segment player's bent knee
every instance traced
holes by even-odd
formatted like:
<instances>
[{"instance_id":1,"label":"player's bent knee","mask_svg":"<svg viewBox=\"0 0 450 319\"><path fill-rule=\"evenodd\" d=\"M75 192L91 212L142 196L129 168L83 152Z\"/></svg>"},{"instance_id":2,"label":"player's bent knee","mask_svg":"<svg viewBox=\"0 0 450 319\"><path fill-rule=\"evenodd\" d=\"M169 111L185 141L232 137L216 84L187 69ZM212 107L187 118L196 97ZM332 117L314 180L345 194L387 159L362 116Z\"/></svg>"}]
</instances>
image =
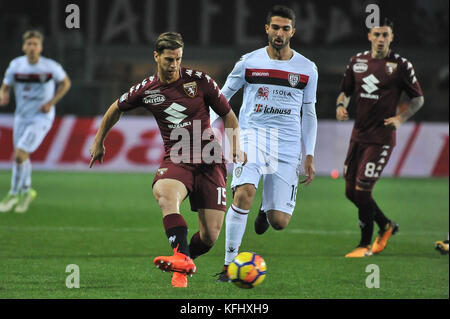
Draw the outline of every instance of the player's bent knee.
<instances>
[{"instance_id":1,"label":"player's bent knee","mask_svg":"<svg viewBox=\"0 0 450 319\"><path fill-rule=\"evenodd\" d=\"M269 222L273 229L278 230L282 230L288 226L290 219L290 215L286 213L278 211L274 212L273 212L268 211L268 216Z\"/></svg>"},{"instance_id":2,"label":"player's bent knee","mask_svg":"<svg viewBox=\"0 0 450 319\"><path fill-rule=\"evenodd\" d=\"M251 184L245 184L237 187L235 192L234 195L233 203L238 207L242 209L250 209L252 202L256 192L256 188Z\"/></svg>"},{"instance_id":3,"label":"player's bent knee","mask_svg":"<svg viewBox=\"0 0 450 319\"><path fill-rule=\"evenodd\" d=\"M166 212L175 212L178 210L176 197L170 195L154 189L154 194L155 198L163 213Z\"/></svg>"},{"instance_id":4,"label":"player's bent knee","mask_svg":"<svg viewBox=\"0 0 450 319\"><path fill-rule=\"evenodd\" d=\"M20 149L17 149L14 154L14 160L17 164L21 164L27 160L29 155L28 153Z\"/></svg>"}]
</instances>

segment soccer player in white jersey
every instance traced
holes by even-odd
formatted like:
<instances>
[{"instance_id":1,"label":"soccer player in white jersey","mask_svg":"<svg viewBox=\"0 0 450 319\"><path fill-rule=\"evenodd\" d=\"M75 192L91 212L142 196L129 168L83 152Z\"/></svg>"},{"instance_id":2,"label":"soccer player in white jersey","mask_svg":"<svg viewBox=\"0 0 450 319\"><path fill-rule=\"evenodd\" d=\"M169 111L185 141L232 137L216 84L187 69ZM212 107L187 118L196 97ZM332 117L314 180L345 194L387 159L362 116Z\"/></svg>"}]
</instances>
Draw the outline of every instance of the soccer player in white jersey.
<instances>
[{"instance_id":1,"label":"soccer player in white jersey","mask_svg":"<svg viewBox=\"0 0 450 319\"><path fill-rule=\"evenodd\" d=\"M54 106L66 93L69 89L71 84L69 78L61 65L51 59L41 56L43 45L43 36L39 31L31 30L24 33L23 38L23 51L25 55L16 58L11 61L6 71L0 91L0 106L6 106L10 99L10 88L14 87L16 106L14 120L13 138L14 152L14 157L12 169L11 188L8 194L0 203L0 212L7 212L13 210L18 213L26 212L30 203L36 196L36 191L31 188L31 163L29 157L39 146L52 126L55 114Z\"/></svg>"},{"instance_id":2,"label":"soccer player in white jersey","mask_svg":"<svg viewBox=\"0 0 450 319\"><path fill-rule=\"evenodd\" d=\"M260 211L255 221L255 231L259 234L264 233L270 225L276 230L282 230L288 225L295 207L302 151L302 141L305 151L304 167L306 178L299 182L309 185L315 176L314 157L317 129L317 120L315 108L318 73L314 63L290 48L290 40L295 32L295 14L291 9L284 6L274 6L268 15L265 29L268 36L268 46L246 54L237 62L221 91L228 100L240 89L244 88L243 100L239 116L241 144L248 156L247 165L234 164L231 187L234 193L233 202L226 214L226 232L225 265L216 281L228 281L227 270L228 265L238 253L246 227L247 218L261 177L263 192ZM216 119L213 113L211 120Z\"/></svg>"}]
</instances>

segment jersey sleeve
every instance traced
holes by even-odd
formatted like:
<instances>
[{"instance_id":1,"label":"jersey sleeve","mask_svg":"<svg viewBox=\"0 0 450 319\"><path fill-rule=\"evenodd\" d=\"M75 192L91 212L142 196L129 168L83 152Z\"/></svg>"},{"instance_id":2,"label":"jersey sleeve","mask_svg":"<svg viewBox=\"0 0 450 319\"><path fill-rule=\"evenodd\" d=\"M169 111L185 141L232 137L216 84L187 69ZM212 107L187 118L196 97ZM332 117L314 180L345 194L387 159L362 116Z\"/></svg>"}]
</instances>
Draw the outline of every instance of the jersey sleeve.
<instances>
[{"instance_id":1,"label":"jersey sleeve","mask_svg":"<svg viewBox=\"0 0 450 319\"><path fill-rule=\"evenodd\" d=\"M415 74L414 68L411 63L412 62L407 61L407 62L402 64L401 73L400 75L401 85L402 88L409 97L410 98L418 97L419 96L423 96L423 93L420 85Z\"/></svg>"},{"instance_id":2,"label":"jersey sleeve","mask_svg":"<svg viewBox=\"0 0 450 319\"><path fill-rule=\"evenodd\" d=\"M302 109L301 128L303 144L304 146L306 155L314 155L317 136L317 129L318 125L315 107L315 103L307 103L302 105Z\"/></svg>"},{"instance_id":3,"label":"jersey sleeve","mask_svg":"<svg viewBox=\"0 0 450 319\"><path fill-rule=\"evenodd\" d=\"M245 74L244 59L243 55L240 60L236 63L231 73L229 74L225 83L221 90L222 93L228 102L232 97L245 83ZM210 122L213 123L216 119L220 117L214 110L210 109Z\"/></svg>"},{"instance_id":4,"label":"jersey sleeve","mask_svg":"<svg viewBox=\"0 0 450 319\"><path fill-rule=\"evenodd\" d=\"M225 96L221 92L216 82L212 78L206 75L202 81L202 88L204 92L205 105L212 107L210 108L220 117L224 116L230 112L231 108Z\"/></svg>"},{"instance_id":5,"label":"jersey sleeve","mask_svg":"<svg viewBox=\"0 0 450 319\"><path fill-rule=\"evenodd\" d=\"M318 73L317 66L313 63L312 71L309 78L307 85L304 90L303 99L303 103L316 103L316 96L318 77Z\"/></svg>"},{"instance_id":6,"label":"jersey sleeve","mask_svg":"<svg viewBox=\"0 0 450 319\"><path fill-rule=\"evenodd\" d=\"M10 86L14 85L15 80L14 79L14 73L13 71L14 67L14 63L15 62L11 61L8 67L5 72L4 78L3 79L3 83L8 86Z\"/></svg>"},{"instance_id":7,"label":"jersey sleeve","mask_svg":"<svg viewBox=\"0 0 450 319\"><path fill-rule=\"evenodd\" d=\"M235 65L232 71L228 76L224 85L221 90L222 93L228 101L229 101L234 94L245 84L245 60L243 56Z\"/></svg>"},{"instance_id":8,"label":"jersey sleeve","mask_svg":"<svg viewBox=\"0 0 450 319\"><path fill-rule=\"evenodd\" d=\"M60 63L54 62L53 68L52 75L56 82L58 83L64 80L64 79L67 75Z\"/></svg>"},{"instance_id":9,"label":"jersey sleeve","mask_svg":"<svg viewBox=\"0 0 450 319\"><path fill-rule=\"evenodd\" d=\"M128 92L126 92L119 98L117 103L118 105L119 110L123 112L132 110L140 106L141 94L141 84L138 84L131 87Z\"/></svg>"},{"instance_id":10,"label":"jersey sleeve","mask_svg":"<svg viewBox=\"0 0 450 319\"><path fill-rule=\"evenodd\" d=\"M351 58L349 63L346 68L343 79L342 79L340 87L340 92L344 92L344 94L348 97L352 95L354 91L354 87L355 83L353 73L353 58Z\"/></svg>"}]
</instances>

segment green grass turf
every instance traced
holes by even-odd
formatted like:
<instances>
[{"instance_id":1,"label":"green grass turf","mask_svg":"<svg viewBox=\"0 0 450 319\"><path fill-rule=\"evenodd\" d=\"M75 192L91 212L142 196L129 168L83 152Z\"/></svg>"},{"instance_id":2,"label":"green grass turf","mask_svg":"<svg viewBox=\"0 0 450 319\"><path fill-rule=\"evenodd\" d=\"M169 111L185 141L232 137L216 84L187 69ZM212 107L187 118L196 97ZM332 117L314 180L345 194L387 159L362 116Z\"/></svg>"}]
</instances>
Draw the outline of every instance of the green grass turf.
<instances>
[{"instance_id":1,"label":"green grass turf","mask_svg":"<svg viewBox=\"0 0 450 319\"><path fill-rule=\"evenodd\" d=\"M359 242L359 232L356 208L344 198L344 180L318 176L309 187L300 186L296 208L288 228L282 231L269 230L260 237L253 232L253 223L260 200L260 190L249 219L241 251L255 251L265 259L268 267L267 277L260 286L249 290L237 288L232 284L216 283L213 275L222 269L225 232L223 228L218 241L209 253L196 260L198 272L189 280L189 289L175 289L170 286L170 275L155 268L152 263L153 257L172 253L162 226L161 215L151 190L152 174L33 172L33 182L39 195L26 214L6 213L0 215L0 298L216 298L449 298L449 259L434 250L434 242L447 236L449 221L449 179L380 179L374 191L374 196L383 210L400 225L400 232L391 239L387 248L380 254L366 259L347 259L342 257ZM66 289L66 267L71 263L80 267L80 289ZM365 283L368 274L365 270L368 264L377 264L380 271L380 288L366 288ZM182 206L182 212L190 228L190 236L198 230L197 215L189 211L189 204L186 200ZM0 191L3 195L9 189L10 171L0 171Z\"/></svg>"}]
</instances>

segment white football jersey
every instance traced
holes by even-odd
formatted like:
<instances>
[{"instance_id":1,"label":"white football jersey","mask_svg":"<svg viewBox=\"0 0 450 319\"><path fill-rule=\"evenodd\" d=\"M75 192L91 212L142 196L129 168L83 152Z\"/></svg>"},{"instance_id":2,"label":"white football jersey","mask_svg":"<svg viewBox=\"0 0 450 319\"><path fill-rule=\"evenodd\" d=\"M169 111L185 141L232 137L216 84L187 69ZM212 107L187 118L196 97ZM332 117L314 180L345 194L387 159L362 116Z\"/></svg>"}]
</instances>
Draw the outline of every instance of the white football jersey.
<instances>
[{"instance_id":1,"label":"white football jersey","mask_svg":"<svg viewBox=\"0 0 450 319\"><path fill-rule=\"evenodd\" d=\"M233 70L229 75L224 86L221 91L228 101L240 88L244 87L242 104L239 115L239 123L241 130L241 140L247 143L246 138L256 130L265 129L268 135L272 128L277 131L277 136L272 136L265 142L278 144L275 155L272 146L267 154L275 156L281 161L292 162L297 160L301 157L302 139L307 155L314 155L317 127L317 121L315 108L318 74L316 65L311 61L293 50L293 57L289 60L275 60L270 58L267 51L267 46L244 55L236 64ZM250 136L250 142L260 149L263 143ZM217 118L211 109L211 122Z\"/></svg>"},{"instance_id":2,"label":"white football jersey","mask_svg":"<svg viewBox=\"0 0 450 319\"><path fill-rule=\"evenodd\" d=\"M25 56L20 56L11 61L5 73L3 83L14 88L16 104L15 115L19 120L29 120L37 117L46 120L53 121L55 112L53 107L49 113L44 113L39 110L41 106L53 98L55 91L56 83L60 82L66 77L66 73L60 64L51 59L47 58L41 56L36 64L30 64Z\"/></svg>"}]
</instances>

